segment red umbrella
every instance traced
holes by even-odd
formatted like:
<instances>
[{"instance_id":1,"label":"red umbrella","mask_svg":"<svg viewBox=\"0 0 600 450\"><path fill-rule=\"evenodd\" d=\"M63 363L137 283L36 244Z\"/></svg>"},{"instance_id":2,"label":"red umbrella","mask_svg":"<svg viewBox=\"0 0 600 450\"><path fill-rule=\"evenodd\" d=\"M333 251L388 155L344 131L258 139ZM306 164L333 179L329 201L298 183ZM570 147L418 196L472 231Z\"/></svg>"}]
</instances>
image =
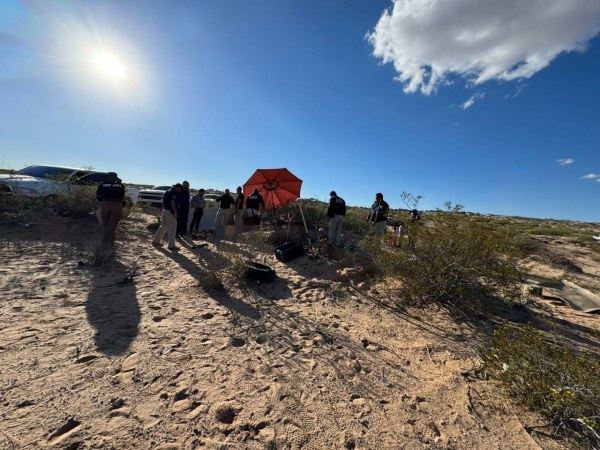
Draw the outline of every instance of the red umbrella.
<instances>
[{"instance_id":1,"label":"red umbrella","mask_svg":"<svg viewBox=\"0 0 600 450\"><path fill-rule=\"evenodd\" d=\"M280 169L257 169L244 185L243 190L245 198L252 193L254 189L258 189L259 193L263 196L267 208L276 208L287 204L299 198L302 181L285 168Z\"/></svg>"}]
</instances>

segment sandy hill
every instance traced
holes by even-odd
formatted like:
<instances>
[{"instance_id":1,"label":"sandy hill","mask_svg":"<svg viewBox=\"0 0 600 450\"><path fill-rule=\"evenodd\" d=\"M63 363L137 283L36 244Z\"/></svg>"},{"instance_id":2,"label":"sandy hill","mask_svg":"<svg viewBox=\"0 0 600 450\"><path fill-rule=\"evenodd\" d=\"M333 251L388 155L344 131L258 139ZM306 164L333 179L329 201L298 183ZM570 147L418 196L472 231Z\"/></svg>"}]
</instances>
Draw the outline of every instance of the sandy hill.
<instances>
[{"instance_id":1,"label":"sandy hill","mask_svg":"<svg viewBox=\"0 0 600 450\"><path fill-rule=\"evenodd\" d=\"M0 225L0 363L0 449L120 449L435 449L492 449L569 448L571 442L554 439L546 420L507 399L497 383L477 374L479 345L496 323L481 316L477 322L457 322L442 307L403 308L390 287L373 282L358 253L349 253L336 260L298 258L284 265L273 258L271 245L255 237L199 247L184 242L178 254L150 246L152 217L141 212L120 223L116 258L98 267L88 263L99 233L96 221L53 217L23 226ZM598 318L549 300L538 299L519 309L505 311L510 320L526 323L532 311L543 316L569 345L599 348ZM531 258L531 273L569 273L596 289L600 264L598 254L554 237L543 237L549 257ZM247 256L275 267L278 277L272 284L236 279L236 265Z\"/></svg>"}]
</instances>

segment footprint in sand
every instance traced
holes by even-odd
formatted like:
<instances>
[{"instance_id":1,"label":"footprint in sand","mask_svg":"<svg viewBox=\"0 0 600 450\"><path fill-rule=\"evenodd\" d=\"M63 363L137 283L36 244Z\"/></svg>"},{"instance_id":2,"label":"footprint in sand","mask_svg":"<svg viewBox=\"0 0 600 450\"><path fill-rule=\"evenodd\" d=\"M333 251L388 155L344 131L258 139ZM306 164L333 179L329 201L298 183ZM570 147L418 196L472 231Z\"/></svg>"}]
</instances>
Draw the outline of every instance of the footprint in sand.
<instances>
[{"instance_id":1,"label":"footprint in sand","mask_svg":"<svg viewBox=\"0 0 600 450\"><path fill-rule=\"evenodd\" d=\"M54 431L48 436L47 440L53 445L55 445L61 442L77 432L81 426L81 422L77 421L73 417L69 417L63 425Z\"/></svg>"},{"instance_id":2,"label":"footprint in sand","mask_svg":"<svg viewBox=\"0 0 600 450\"><path fill-rule=\"evenodd\" d=\"M135 370L140 360L140 356L139 353L133 353L130 355L122 361L121 366L121 372L127 372Z\"/></svg>"},{"instance_id":3,"label":"footprint in sand","mask_svg":"<svg viewBox=\"0 0 600 450\"><path fill-rule=\"evenodd\" d=\"M229 340L228 344L233 347L243 347L246 343L246 341L244 339L240 338L230 337Z\"/></svg>"},{"instance_id":4,"label":"footprint in sand","mask_svg":"<svg viewBox=\"0 0 600 450\"><path fill-rule=\"evenodd\" d=\"M302 301L314 301L323 300L327 298L326 292L322 288L303 287L293 292L293 295L297 298Z\"/></svg>"},{"instance_id":5,"label":"footprint in sand","mask_svg":"<svg viewBox=\"0 0 600 450\"><path fill-rule=\"evenodd\" d=\"M182 389L175 394L173 398L173 404L171 408L171 412L181 412L193 409L199 405L192 401L189 397L190 395L188 389Z\"/></svg>"},{"instance_id":6,"label":"footprint in sand","mask_svg":"<svg viewBox=\"0 0 600 450\"><path fill-rule=\"evenodd\" d=\"M260 345L262 345L268 342L269 339L267 335L259 335L255 340L256 343Z\"/></svg>"},{"instance_id":7,"label":"footprint in sand","mask_svg":"<svg viewBox=\"0 0 600 450\"><path fill-rule=\"evenodd\" d=\"M214 416L217 421L223 424L232 424L236 417L238 410L229 404L216 404L214 408Z\"/></svg>"}]
</instances>

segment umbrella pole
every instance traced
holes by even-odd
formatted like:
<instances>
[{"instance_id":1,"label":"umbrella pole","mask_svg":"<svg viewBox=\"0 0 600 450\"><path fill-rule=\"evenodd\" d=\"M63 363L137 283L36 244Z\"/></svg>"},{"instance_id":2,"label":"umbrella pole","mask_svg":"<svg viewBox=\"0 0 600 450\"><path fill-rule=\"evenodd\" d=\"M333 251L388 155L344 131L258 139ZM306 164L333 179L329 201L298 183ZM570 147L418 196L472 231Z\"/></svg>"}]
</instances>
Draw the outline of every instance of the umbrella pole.
<instances>
[{"instance_id":1,"label":"umbrella pole","mask_svg":"<svg viewBox=\"0 0 600 450\"><path fill-rule=\"evenodd\" d=\"M277 220L276 218L277 216L275 208L275 199L274 190L270 190L271 198L271 211L270 209L271 214L271 218L274 229L274 231L277 231Z\"/></svg>"},{"instance_id":2,"label":"umbrella pole","mask_svg":"<svg viewBox=\"0 0 600 450\"><path fill-rule=\"evenodd\" d=\"M314 253L314 249L308 230L301 202L298 202L299 207L304 227L308 240L311 253L315 256Z\"/></svg>"},{"instance_id":3,"label":"umbrella pole","mask_svg":"<svg viewBox=\"0 0 600 450\"><path fill-rule=\"evenodd\" d=\"M298 203L301 215L303 222L304 227L307 234L308 236L308 231L306 222L305 217L303 213L302 205L300 202ZM309 239L310 241L310 236Z\"/></svg>"}]
</instances>

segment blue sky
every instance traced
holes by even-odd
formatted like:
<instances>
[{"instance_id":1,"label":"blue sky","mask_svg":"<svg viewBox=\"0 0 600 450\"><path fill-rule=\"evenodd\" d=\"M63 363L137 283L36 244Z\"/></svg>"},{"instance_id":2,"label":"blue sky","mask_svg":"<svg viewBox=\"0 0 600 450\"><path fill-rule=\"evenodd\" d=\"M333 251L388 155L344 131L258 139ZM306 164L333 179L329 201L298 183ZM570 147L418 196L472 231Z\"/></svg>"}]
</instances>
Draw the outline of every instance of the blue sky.
<instances>
[{"instance_id":1,"label":"blue sky","mask_svg":"<svg viewBox=\"0 0 600 450\"><path fill-rule=\"evenodd\" d=\"M424 197L420 207L433 210L449 200L476 212L591 221L600 221L600 88L600 3L594 0L499 2L495 0L321 1L99 1L2 0L0 10L0 166L17 169L32 164L57 164L117 171L126 182L169 184L188 179L194 187L234 188L244 183L256 168L286 167L303 180L302 197L326 199L333 188L351 205L371 205L375 192L383 192L391 207L404 207L399 196L404 190Z\"/></svg>"}]
</instances>

